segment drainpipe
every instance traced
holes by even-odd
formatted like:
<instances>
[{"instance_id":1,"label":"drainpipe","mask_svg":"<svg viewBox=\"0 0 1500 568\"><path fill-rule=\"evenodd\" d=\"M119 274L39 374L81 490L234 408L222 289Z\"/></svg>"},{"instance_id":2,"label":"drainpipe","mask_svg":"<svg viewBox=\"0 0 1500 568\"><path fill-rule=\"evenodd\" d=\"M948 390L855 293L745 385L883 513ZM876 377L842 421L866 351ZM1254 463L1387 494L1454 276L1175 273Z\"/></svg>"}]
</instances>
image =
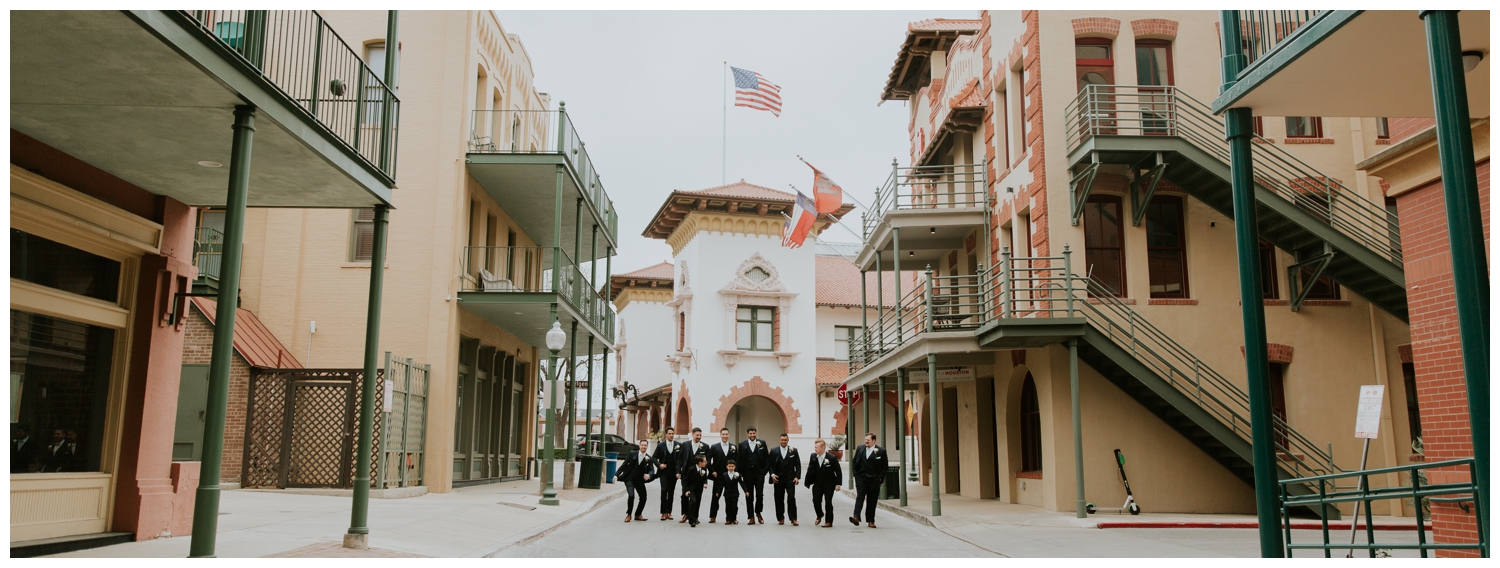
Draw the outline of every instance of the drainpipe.
<instances>
[{"instance_id":1,"label":"drainpipe","mask_svg":"<svg viewBox=\"0 0 1500 568\"><path fill-rule=\"evenodd\" d=\"M929 438L931 442L930 456L931 468L929 481L932 489L931 510L933 516L941 516L940 482L940 465L941 457L940 453L939 418L937 413L939 408L938 399L941 393L938 389L936 378L936 354L927 354L929 422Z\"/></svg>"},{"instance_id":2,"label":"drainpipe","mask_svg":"<svg viewBox=\"0 0 1500 568\"><path fill-rule=\"evenodd\" d=\"M1079 382L1077 342L1077 338L1069 338L1067 342L1069 357L1069 367L1073 436L1073 449L1075 470L1076 518L1087 518L1081 428L1080 400L1081 396ZM1066 292L1071 298L1072 290Z\"/></svg>"},{"instance_id":3,"label":"drainpipe","mask_svg":"<svg viewBox=\"0 0 1500 568\"><path fill-rule=\"evenodd\" d=\"M1490 495L1489 440L1490 410L1488 342L1489 292L1488 267L1474 161L1472 133L1462 58L1457 11L1421 11L1426 27L1438 146L1453 269L1456 304L1477 479L1476 504L1486 502ZM1481 528L1484 543L1489 539L1489 515L1484 515Z\"/></svg>"},{"instance_id":4,"label":"drainpipe","mask_svg":"<svg viewBox=\"0 0 1500 568\"><path fill-rule=\"evenodd\" d=\"M1280 526L1279 490L1268 375L1269 364L1266 343L1266 325L1262 298L1257 217L1255 206L1252 152L1253 123L1251 108L1233 108L1225 111L1225 130L1230 149L1232 193L1249 398L1253 463L1260 547L1263 558L1282 558L1285 554ZM1245 64L1240 40L1242 36L1239 10L1221 10L1221 26L1223 30L1222 93L1233 86Z\"/></svg>"},{"instance_id":5,"label":"drainpipe","mask_svg":"<svg viewBox=\"0 0 1500 568\"><path fill-rule=\"evenodd\" d=\"M376 390L383 387L377 376L377 361L383 290L383 279L388 229L388 205L377 205L374 214L374 240L371 262L364 359L363 382L361 389L359 428L357 442L355 471L353 477L353 497L350 528L344 538L343 548L363 550L367 548L369 530L367 521L369 496L371 488L370 467L373 439L374 404Z\"/></svg>"},{"instance_id":6,"label":"drainpipe","mask_svg":"<svg viewBox=\"0 0 1500 568\"><path fill-rule=\"evenodd\" d=\"M200 480L196 491L190 552L190 557L214 557L220 496L220 482L235 322L242 258L244 221L247 202L256 110L254 106L242 105L235 108L231 160L222 249L220 279L211 356Z\"/></svg>"}]
</instances>

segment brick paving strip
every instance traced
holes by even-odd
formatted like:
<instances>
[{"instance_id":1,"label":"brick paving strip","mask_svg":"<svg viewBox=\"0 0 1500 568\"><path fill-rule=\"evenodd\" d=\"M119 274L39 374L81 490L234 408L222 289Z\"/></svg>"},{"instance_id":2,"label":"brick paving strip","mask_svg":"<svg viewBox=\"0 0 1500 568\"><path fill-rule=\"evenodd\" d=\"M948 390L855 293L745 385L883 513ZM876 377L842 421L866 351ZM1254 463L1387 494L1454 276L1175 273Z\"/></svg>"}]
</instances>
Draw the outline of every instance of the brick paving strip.
<instances>
[{"instance_id":1,"label":"brick paving strip","mask_svg":"<svg viewBox=\"0 0 1500 568\"><path fill-rule=\"evenodd\" d=\"M265 556L263 558L426 558L427 556L407 553L385 549L373 548L358 550L344 548L340 542L325 542Z\"/></svg>"}]
</instances>

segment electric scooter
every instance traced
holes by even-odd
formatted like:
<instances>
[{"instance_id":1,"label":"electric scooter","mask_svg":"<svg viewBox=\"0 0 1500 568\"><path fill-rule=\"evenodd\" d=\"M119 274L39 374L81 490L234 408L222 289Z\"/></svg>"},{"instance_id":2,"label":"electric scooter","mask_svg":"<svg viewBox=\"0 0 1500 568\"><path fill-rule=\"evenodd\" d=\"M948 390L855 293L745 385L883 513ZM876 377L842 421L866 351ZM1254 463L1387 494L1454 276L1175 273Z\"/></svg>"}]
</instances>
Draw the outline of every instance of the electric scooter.
<instances>
[{"instance_id":1,"label":"electric scooter","mask_svg":"<svg viewBox=\"0 0 1500 568\"><path fill-rule=\"evenodd\" d=\"M1126 460L1119 449L1115 449L1114 453L1119 470L1120 477L1127 493L1127 497L1122 507L1114 508L1100 508L1091 503L1086 503L1086 512L1089 514L1094 514L1101 511L1110 511L1118 513L1127 511L1132 515L1139 515L1141 510L1139 506L1135 501L1127 478L1123 466Z\"/></svg>"}]
</instances>

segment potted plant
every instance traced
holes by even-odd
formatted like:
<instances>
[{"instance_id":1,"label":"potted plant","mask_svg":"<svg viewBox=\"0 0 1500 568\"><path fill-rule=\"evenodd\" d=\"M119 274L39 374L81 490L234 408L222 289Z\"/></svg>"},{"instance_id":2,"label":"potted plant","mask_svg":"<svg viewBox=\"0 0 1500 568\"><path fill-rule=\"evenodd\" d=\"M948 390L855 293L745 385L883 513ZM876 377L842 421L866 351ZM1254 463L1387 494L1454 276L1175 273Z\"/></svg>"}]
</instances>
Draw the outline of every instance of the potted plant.
<instances>
[{"instance_id":1,"label":"potted plant","mask_svg":"<svg viewBox=\"0 0 1500 568\"><path fill-rule=\"evenodd\" d=\"M843 449L847 439L845 434L837 434L832 437L828 450L836 459L842 461L844 452Z\"/></svg>"}]
</instances>

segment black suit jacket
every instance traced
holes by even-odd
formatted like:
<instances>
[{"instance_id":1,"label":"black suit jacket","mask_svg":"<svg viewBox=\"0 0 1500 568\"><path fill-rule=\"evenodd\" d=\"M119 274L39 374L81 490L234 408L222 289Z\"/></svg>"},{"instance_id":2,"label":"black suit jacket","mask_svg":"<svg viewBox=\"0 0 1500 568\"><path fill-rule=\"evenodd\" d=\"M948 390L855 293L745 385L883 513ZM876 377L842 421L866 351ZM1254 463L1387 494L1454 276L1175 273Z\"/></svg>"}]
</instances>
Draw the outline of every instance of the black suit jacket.
<instances>
[{"instance_id":1,"label":"black suit jacket","mask_svg":"<svg viewBox=\"0 0 1500 568\"><path fill-rule=\"evenodd\" d=\"M743 473L736 471L734 481L730 482L727 471L719 474L726 481L722 485L721 494L732 499L738 498L740 494L740 483L744 481L745 477Z\"/></svg>"},{"instance_id":2,"label":"black suit jacket","mask_svg":"<svg viewBox=\"0 0 1500 568\"><path fill-rule=\"evenodd\" d=\"M788 455L785 459L781 457L782 448L778 446L769 450L769 473L776 476L779 483L789 483L794 479L800 479L802 470L800 459L800 453L793 447L787 446Z\"/></svg>"},{"instance_id":3,"label":"black suit jacket","mask_svg":"<svg viewBox=\"0 0 1500 568\"><path fill-rule=\"evenodd\" d=\"M768 470L769 464L768 446L764 440L757 440L753 442L747 439L738 444L739 455L736 459L737 469L744 475L753 477L765 474Z\"/></svg>"},{"instance_id":4,"label":"black suit jacket","mask_svg":"<svg viewBox=\"0 0 1500 568\"><path fill-rule=\"evenodd\" d=\"M816 484L822 489L831 490L842 485L842 468L838 460L831 453L825 453L821 461L815 452L810 456L805 477L803 482L805 486L810 487Z\"/></svg>"},{"instance_id":5,"label":"black suit jacket","mask_svg":"<svg viewBox=\"0 0 1500 568\"><path fill-rule=\"evenodd\" d=\"M731 444L727 446L727 454L721 443L714 443L709 448L709 467L710 471L721 474L727 470L727 463L730 459L736 461L737 468L742 467L740 457L737 445Z\"/></svg>"},{"instance_id":6,"label":"black suit jacket","mask_svg":"<svg viewBox=\"0 0 1500 568\"><path fill-rule=\"evenodd\" d=\"M622 462L616 477L616 481L623 481L632 483L639 482L650 482L656 479L658 470L656 461L648 456L644 462L641 461L641 451L637 449L631 451L627 458ZM646 475L651 478L642 480L641 475Z\"/></svg>"},{"instance_id":7,"label":"black suit jacket","mask_svg":"<svg viewBox=\"0 0 1500 568\"><path fill-rule=\"evenodd\" d=\"M11 473L28 473L30 465L40 454L44 446L36 437L30 437L25 443L18 448L18 442L13 440L11 443Z\"/></svg>"},{"instance_id":8,"label":"black suit jacket","mask_svg":"<svg viewBox=\"0 0 1500 568\"><path fill-rule=\"evenodd\" d=\"M691 440L680 443L680 448L681 458L677 465L678 471L686 481L687 477L686 472L695 466L696 461L696 456L701 455L711 458L710 453L710 446L707 442L702 443L702 447L694 451L693 442Z\"/></svg>"},{"instance_id":9,"label":"black suit jacket","mask_svg":"<svg viewBox=\"0 0 1500 568\"><path fill-rule=\"evenodd\" d=\"M682 484L678 489L685 492L691 490L702 490L705 485L709 482L708 471L705 467L705 473L700 476L696 467L691 467L683 470L682 477Z\"/></svg>"},{"instance_id":10,"label":"black suit jacket","mask_svg":"<svg viewBox=\"0 0 1500 568\"><path fill-rule=\"evenodd\" d=\"M885 479L888 463L886 451L878 445L874 445L871 449L861 445L857 450L852 462L852 477L860 480L880 482Z\"/></svg>"},{"instance_id":11,"label":"black suit jacket","mask_svg":"<svg viewBox=\"0 0 1500 568\"><path fill-rule=\"evenodd\" d=\"M666 441L662 441L656 445L652 455L653 459L657 462L658 466L665 465L667 470L659 470L663 473L668 473L674 474L681 470L679 460L683 459L681 443L674 441L670 442Z\"/></svg>"}]
</instances>

